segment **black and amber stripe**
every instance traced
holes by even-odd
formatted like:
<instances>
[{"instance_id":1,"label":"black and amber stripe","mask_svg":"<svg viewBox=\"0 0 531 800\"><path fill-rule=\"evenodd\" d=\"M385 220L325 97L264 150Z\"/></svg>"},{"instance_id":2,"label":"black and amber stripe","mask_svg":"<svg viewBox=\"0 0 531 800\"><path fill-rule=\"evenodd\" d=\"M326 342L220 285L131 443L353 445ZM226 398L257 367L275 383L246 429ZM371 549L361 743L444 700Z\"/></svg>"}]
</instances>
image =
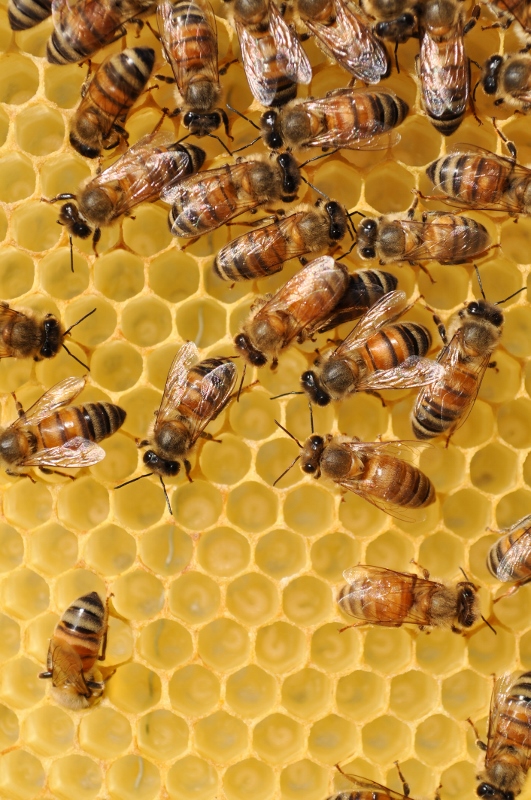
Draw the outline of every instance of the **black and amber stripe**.
<instances>
[{"instance_id":1,"label":"black and amber stripe","mask_svg":"<svg viewBox=\"0 0 531 800\"><path fill-rule=\"evenodd\" d=\"M413 431L416 437L421 440L433 438L456 427L464 413L469 409L471 401L476 395L478 384L477 370L469 368L465 363L461 362L454 365L451 370L447 370L442 379L421 389L412 412L411 420ZM445 358L437 360L445 367Z\"/></svg>"},{"instance_id":2,"label":"black and amber stripe","mask_svg":"<svg viewBox=\"0 0 531 800\"><path fill-rule=\"evenodd\" d=\"M487 556L487 566L492 575L502 582L514 581L523 582L531 580L531 516L527 516L513 526L496 542L492 545Z\"/></svg>"},{"instance_id":3,"label":"black and amber stripe","mask_svg":"<svg viewBox=\"0 0 531 800\"><path fill-rule=\"evenodd\" d=\"M126 412L119 406L104 402L96 402L61 409L45 418L39 424L25 427L25 433L32 444L32 452L58 447L75 438L80 437L97 443L110 436L120 428L126 418Z\"/></svg>"},{"instance_id":4,"label":"black and amber stripe","mask_svg":"<svg viewBox=\"0 0 531 800\"><path fill-rule=\"evenodd\" d=\"M53 638L60 644L65 643L75 650L81 659L83 666L83 672L89 671L99 656L101 644L107 627L107 610L96 591L76 599L64 613L55 629Z\"/></svg>"},{"instance_id":5,"label":"black and amber stripe","mask_svg":"<svg viewBox=\"0 0 531 800\"><path fill-rule=\"evenodd\" d=\"M477 208L487 208L499 206L501 197L510 189L512 170L510 162L499 159L494 153L491 158L483 155L460 153L438 159L428 166L426 172L431 181L444 193L464 204Z\"/></svg>"},{"instance_id":6,"label":"black and amber stripe","mask_svg":"<svg viewBox=\"0 0 531 800\"><path fill-rule=\"evenodd\" d=\"M201 72L205 62L217 62L217 38L216 31L212 28L201 7L192 0L179 0L173 4L171 18L171 35L165 39L165 45L181 72L192 74ZM186 87L178 86L181 92Z\"/></svg>"},{"instance_id":7,"label":"black and amber stripe","mask_svg":"<svg viewBox=\"0 0 531 800\"><path fill-rule=\"evenodd\" d=\"M530 718L529 705L531 701L531 672L524 672L516 679L511 689L498 698L495 730L489 730L489 740L496 742L497 749L503 748L512 759L527 763L531 757L531 748L529 742Z\"/></svg>"},{"instance_id":8,"label":"black and amber stripe","mask_svg":"<svg viewBox=\"0 0 531 800\"><path fill-rule=\"evenodd\" d=\"M181 401L176 410L180 416L194 423L207 417L211 421L222 411L229 399L235 382L237 370L232 360L224 358L209 358L202 361L190 369L187 376L186 385ZM215 376L211 373L225 364L226 369L218 371Z\"/></svg>"},{"instance_id":9,"label":"black and amber stripe","mask_svg":"<svg viewBox=\"0 0 531 800\"><path fill-rule=\"evenodd\" d=\"M346 138L349 142L358 139L368 139L389 131L403 122L409 110L408 106L403 100L392 93L377 91L365 92L347 90L327 99L325 115L323 127L326 131L337 132L337 145L341 147L341 138ZM308 101L310 111L313 101Z\"/></svg>"},{"instance_id":10,"label":"black and amber stripe","mask_svg":"<svg viewBox=\"0 0 531 800\"><path fill-rule=\"evenodd\" d=\"M435 490L429 478L416 467L400 459L384 454L377 454L364 459L364 468L362 473L356 476L364 493L374 498L399 507L414 508L420 508L435 502Z\"/></svg>"},{"instance_id":11,"label":"black and amber stripe","mask_svg":"<svg viewBox=\"0 0 531 800\"><path fill-rule=\"evenodd\" d=\"M334 308L332 315L323 326L318 328L316 332L322 333L330 330L345 322L352 321L363 314L387 293L395 290L398 283L397 278L389 273L378 270L360 270L350 274L347 287L340 301Z\"/></svg>"},{"instance_id":12,"label":"black and amber stripe","mask_svg":"<svg viewBox=\"0 0 531 800\"><path fill-rule=\"evenodd\" d=\"M368 371L387 370L395 368L411 356L425 356L431 345L431 336L429 330L419 323L405 322L386 326L369 338L363 347L356 351L363 360Z\"/></svg>"},{"instance_id":13,"label":"black and amber stripe","mask_svg":"<svg viewBox=\"0 0 531 800\"><path fill-rule=\"evenodd\" d=\"M51 15L51 0L9 0L8 5L8 19L10 27L13 31L26 30L38 24Z\"/></svg>"}]
</instances>

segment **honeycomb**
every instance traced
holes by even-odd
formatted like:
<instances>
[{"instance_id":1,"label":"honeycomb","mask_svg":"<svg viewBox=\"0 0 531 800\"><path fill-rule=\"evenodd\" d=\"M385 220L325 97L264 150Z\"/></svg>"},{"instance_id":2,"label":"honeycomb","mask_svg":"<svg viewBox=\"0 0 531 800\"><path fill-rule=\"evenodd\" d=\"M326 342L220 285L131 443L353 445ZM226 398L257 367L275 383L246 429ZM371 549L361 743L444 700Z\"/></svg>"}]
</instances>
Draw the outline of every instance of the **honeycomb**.
<instances>
[{"instance_id":1,"label":"honeycomb","mask_svg":"<svg viewBox=\"0 0 531 800\"><path fill-rule=\"evenodd\" d=\"M483 613L489 614L497 584L486 570L485 557L498 529L529 513L531 504L531 312L525 292L507 304L503 340L470 417L448 445L424 449L419 462L436 486L438 498L421 522L407 523L392 519L360 499L291 470L276 489L271 485L297 453L296 445L275 427L275 418L301 439L309 434L308 409L303 397L269 398L297 388L299 375L312 360L312 342L283 354L278 372L260 371L260 383L234 403L209 427L224 443L204 442L194 453L191 485L181 476L167 482L175 516L169 515L160 484L152 478L116 491L112 487L141 473L134 437L145 436L159 402L170 362L182 342L193 339L206 355L233 353L231 341L257 293L276 289L299 268L296 262L266 281L229 287L212 273L212 255L243 227L223 228L180 251L168 231L164 204L144 205L120 225L104 230L97 259L89 242L75 241L72 274L67 234L56 222L58 210L39 199L74 190L96 167L68 147L66 133L87 68L48 65L43 57L52 22L13 35L3 0L0 15L0 297L15 305L59 314L68 326L95 307L98 311L75 330L69 347L78 358L90 360L90 379L81 399L114 401L128 410L124 430L103 443L107 459L70 480L44 475L35 484L0 473L2 504L0 527L0 798L62 800L190 800L318 800L348 785L334 764L402 790L393 763L398 758L415 798L432 796L441 781L443 800L473 798L478 754L467 716L485 733L493 672L531 668L530 585L495 606L497 636L481 625L465 639L443 630L427 635L403 628L337 631L346 621L334 603L344 569L360 561L406 571L413 557L440 579L456 580L461 566L482 588ZM384 81L412 106L392 152L341 152L306 168L312 183L349 207L376 214L407 210L415 188L430 191L424 166L461 140L503 152L489 119L495 109L479 90L477 104L482 127L469 115L459 130L445 142L422 113L414 73L415 41L399 48L401 72ZM119 666L97 708L75 713L54 705L37 675L44 667L48 642L58 618L73 599L92 590L114 594L106 664ZM386 405L363 393L333 407L314 410L317 432L341 431L371 441L377 436L411 438L408 418L413 392L386 393ZM531 220L470 211L501 246L479 264L487 298L498 301L528 283ZM0 361L3 425L14 419L13 390L25 407L55 382L84 370L63 351L53 361ZM471 266L429 266L435 282L408 266L390 269L410 296L418 290L443 320L478 292ZM163 84L142 96L127 124L132 144L155 127L162 106L174 107L172 87ZM468 37L469 56L480 63L495 52L520 48L515 34L483 29L480 22ZM348 77L309 41L305 45L315 70L310 90L315 96L345 84ZM227 102L258 121L241 65L232 64L223 80ZM516 142L522 163L531 161L528 119L510 114L496 108L503 133ZM221 62L232 60L238 46L225 21L218 19ZM254 137L249 123L238 117L232 126L235 149ZM218 141L201 139L211 165L226 159ZM417 304L410 316L436 332L430 312ZM129 31L127 44L154 44L146 27L138 39Z\"/></svg>"}]
</instances>

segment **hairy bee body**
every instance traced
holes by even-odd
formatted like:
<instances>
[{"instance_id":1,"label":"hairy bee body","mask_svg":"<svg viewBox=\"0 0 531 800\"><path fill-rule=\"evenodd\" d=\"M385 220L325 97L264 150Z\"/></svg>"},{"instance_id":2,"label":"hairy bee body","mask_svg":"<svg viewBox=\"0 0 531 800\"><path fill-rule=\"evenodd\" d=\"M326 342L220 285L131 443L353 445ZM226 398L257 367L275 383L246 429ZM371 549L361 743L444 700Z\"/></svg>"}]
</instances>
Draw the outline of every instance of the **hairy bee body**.
<instances>
[{"instance_id":1,"label":"hairy bee body","mask_svg":"<svg viewBox=\"0 0 531 800\"><path fill-rule=\"evenodd\" d=\"M487 566L492 575L502 582L514 581L520 583L525 583L531 579L531 516L527 515L512 526L502 531L503 535L492 545L487 556Z\"/></svg>"},{"instance_id":2,"label":"hairy bee body","mask_svg":"<svg viewBox=\"0 0 531 800\"><path fill-rule=\"evenodd\" d=\"M8 304L0 301L0 358L8 357L17 358L32 358L36 361L54 357L62 347L65 335L64 327L54 315L48 313L42 317L29 310L23 312L10 308Z\"/></svg>"},{"instance_id":3,"label":"hairy bee body","mask_svg":"<svg viewBox=\"0 0 531 800\"><path fill-rule=\"evenodd\" d=\"M496 97L494 104L499 105L505 103L527 113L531 108L531 56L526 52L519 53L508 53L504 56L495 55L488 59L483 67L482 84L485 93Z\"/></svg>"},{"instance_id":4,"label":"hairy bee body","mask_svg":"<svg viewBox=\"0 0 531 800\"><path fill-rule=\"evenodd\" d=\"M499 20L499 27L505 30L516 20L527 34L531 32L531 3L527 0L490 0L489 5Z\"/></svg>"},{"instance_id":5,"label":"hairy bee body","mask_svg":"<svg viewBox=\"0 0 531 800\"><path fill-rule=\"evenodd\" d=\"M8 19L10 27L13 31L26 30L38 24L52 14L52 0L8 0Z\"/></svg>"}]
</instances>

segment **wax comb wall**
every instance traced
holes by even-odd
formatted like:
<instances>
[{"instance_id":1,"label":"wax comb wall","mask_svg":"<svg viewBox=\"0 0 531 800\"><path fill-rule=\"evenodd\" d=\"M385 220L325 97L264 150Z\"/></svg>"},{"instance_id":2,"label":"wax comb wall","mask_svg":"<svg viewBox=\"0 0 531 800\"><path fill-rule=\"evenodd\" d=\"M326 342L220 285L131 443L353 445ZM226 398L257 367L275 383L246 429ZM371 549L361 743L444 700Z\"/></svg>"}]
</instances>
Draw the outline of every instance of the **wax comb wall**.
<instances>
[{"instance_id":1,"label":"wax comb wall","mask_svg":"<svg viewBox=\"0 0 531 800\"><path fill-rule=\"evenodd\" d=\"M298 451L273 423L276 418L302 440L310 433L307 405L302 396L270 401L270 396L295 389L312 360L312 342L283 354L278 372L260 371L261 385L242 395L209 429L224 441L197 447L191 485L182 476L167 482L176 515L170 518L159 481L150 478L115 492L113 486L141 472L134 439L118 434L103 443L108 458L73 480L44 475L35 484L1 474L0 570L0 796L7 799L194 800L320 800L347 782L333 769L336 763L401 791L393 762L398 758L415 798L431 796L441 781L443 800L473 798L478 754L466 717L472 717L484 736L493 672L531 667L530 586L496 605L497 636L483 627L466 639L445 630L428 635L404 629L337 630L346 620L334 604L343 569L360 562L407 570L413 557L440 579L459 580L461 567L481 586L484 611L489 611L488 590L497 586L484 562L497 530L531 511L531 313L525 292L507 304L504 336L469 419L446 449L440 445L421 454L421 464L437 486L438 500L417 525L394 520L352 495L343 500L336 488L303 476L296 466L275 489L272 484ZM82 360L90 357L90 382L80 401L108 399L127 409L126 432L144 437L159 402L169 365L182 341L195 340L203 356L233 354L232 340L257 291L273 291L299 268L296 262L261 284L228 286L213 275L212 254L243 228L220 229L179 253L167 228L167 206L141 206L123 225L123 247L119 248L120 226L104 229L96 260L89 242L75 241L73 274L66 231L56 224L59 209L40 200L71 191L96 168L67 145L67 130L87 67L48 65L43 57L52 22L13 35L4 2L0 11L0 297L14 305L55 313L69 326L94 307L98 311L73 331L70 349ZM494 110L479 89L476 100L482 128L469 113L460 129L445 142L423 114L413 72L416 41L399 48L401 72L384 81L412 107L393 151L334 154L306 169L312 182L339 201L373 215L408 209L414 188L431 191L424 168L454 142L469 142L502 153L503 148L489 120ZM125 663L109 682L102 703L88 712L71 712L54 704L38 674L44 667L48 641L61 614L75 598L94 590L113 595L114 608L124 619L111 618L107 664ZM378 434L411 439L408 417L414 394L401 391L381 401L365 394L314 412L316 429L375 439ZM502 247L479 264L486 296L497 301L527 284L531 221L471 211ZM443 319L479 293L472 266L429 266L434 282L410 266L390 267L409 296L417 290ZM13 389L25 407L53 383L84 370L64 352L44 362L1 361L2 424L14 420ZM175 107L172 87L164 84L142 97L127 122L131 144L155 127L162 106ZM482 30L483 19L468 36L469 56L481 63L493 53L520 48L513 31ZM310 93L317 97L349 80L311 41L304 43L315 70ZM222 80L227 102L258 120L240 63L232 65ZM500 128L517 143L520 162L530 163L529 119L501 110ZM230 28L218 17L220 60L231 59ZM231 126L237 148L253 138L254 130L239 118ZM219 142L202 138L209 166L225 159ZM159 47L146 26L138 39L130 31L126 44ZM429 311L417 306L409 316L436 331ZM316 200L310 189L301 199ZM261 142L247 152L262 152Z\"/></svg>"}]
</instances>

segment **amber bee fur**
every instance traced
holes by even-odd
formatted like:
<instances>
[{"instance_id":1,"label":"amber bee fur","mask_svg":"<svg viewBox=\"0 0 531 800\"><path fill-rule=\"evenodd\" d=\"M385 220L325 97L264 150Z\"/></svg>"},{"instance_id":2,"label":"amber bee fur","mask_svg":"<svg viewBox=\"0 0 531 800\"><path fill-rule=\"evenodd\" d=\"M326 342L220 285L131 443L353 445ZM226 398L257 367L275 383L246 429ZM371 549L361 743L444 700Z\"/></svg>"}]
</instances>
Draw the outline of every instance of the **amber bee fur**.
<instances>
[{"instance_id":1,"label":"amber bee fur","mask_svg":"<svg viewBox=\"0 0 531 800\"><path fill-rule=\"evenodd\" d=\"M8 0L8 19L10 27L14 31L25 30L35 26L52 14L52 4L51 0Z\"/></svg>"},{"instance_id":2,"label":"amber bee fur","mask_svg":"<svg viewBox=\"0 0 531 800\"><path fill-rule=\"evenodd\" d=\"M427 0L422 6L419 15L420 54L417 58L417 70L420 80L424 107L430 121L441 134L447 136L455 132L463 120L465 115L470 96L470 61L465 52L464 35L474 26L479 15L479 6L474 8L471 19L465 25L461 0Z\"/></svg>"},{"instance_id":3,"label":"amber bee fur","mask_svg":"<svg viewBox=\"0 0 531 800\"><path fill-rule=\"evenodd\" d=\"M296 150L313 147L330 148L369 149L377 147L380 142L383 148L398 141L399 135L391 131L403 122L409 110L409 106L392 92L378 91L361 91L356 89L346 88L328 92L325 97L294 100L283 109L266 111L261 117L262 136L266 145L272 149L286 148Z\"/></svg>"},{"instance_id":4,"label":"amber bee fur","mask_svg":"<svg viewBox=\"0 0 531 800\"><path fill-rule=\"evenodd\" d=\"M126 34L124 23L147 11L153 4L152 0L103 0L78 0L73 4L59 0L52 0L52 12L54 24L54 30L47 44L47 61L56 64L75 63L89 58L111 42Z\"/></svg>"},{"instance_id":5,"label":"amber bee fur","mask_svg":"<svg viewBox=\"0 0 531 800\"><path fill-rule=\"evenodd\" d=\"M387 273L369 270L356 272L350 276L346 267L328 256L323 256L312 261L303 268L270 298L261 298L253 304L250 315L242 326L242 332L235 337L234 341L237 351L250 365L262 367L270 360L273 370L277 365L279 355L294 341L302 343L319 332L323 332L360 315L387 291L396 286L396 279Z\"/></svg>"},{"instance_id":6,"label":"amber bee fur","mask_svg":"<svg viewBox=\"0 0 531 800\"><path fill-rule=\"evenodd\" d=\"M375 32L380 38L394 42L398 44L404 43L416 32L418 7L422 4L404 0L363 0L362 5L367 14L376 20L374 27Z\"/></svg>"},{"instance_id":7,"label":"amber bee fur","mask_svg":"<svg viewBox=\"0 0 531 800\"><path fill-rule=\"evenodd\" d=\"M146 46L126 49L104 60L90 81L82 90L82 100L72 119L69 138L71 145L82 155L92 159L98 157L103 149L112 149L121 141L127 141L127 133L123 128L128 112L144 89L151 74L155 58L155 50Z\"/></svg>"},{"instance_id":8,"label":"amber bee fur","mask_svg":"<svg viewBox=\"0 0 531 800\"><path fill-rule=\"evenodd\" d=\"M200 169L206 157L204 150L193 145L176 143L170 133L161 131L144 137L113 164L88 182L78 195L65 193L53 198L50 202L66 200L78 202L68 202L60 208L59 222L66 226L71 235L85 239L92 234L94 245L99 241L102 227L107 227L123 215L129 215L132 209L143 202L153 202L159 199L163 190L171 186Z\"/></svg>"},{"instance_id":9,"label":"amber bee fur","mask_svg":"<svg viewBox=\"0 0 531 800\"><path fill-rule=\"evenodd\" d=\"M318 357L315 370L306 371L301 377L301 385L311 401L320 406L326 406L332 400L339 400L358 391L372 391L418 387L431 382L442 374L442 369L433 361L424 357L431 347L431 336L427 328L420 324L409 322L396 323L397 319L412 307L406 304L406 294L401 291L392 291L377 301L365 314L353 330L339 346L324 358Z\"/></svg>"},{"instance_id":10,"label":"amber bee fur","mask_svg":"<svg viewBox=\"0 0 531 800\"><path fill-rule=\"evenodd\" d=\"M108 604L104 604L96 591L76 599L62 616L50 641L47 659L47 670L39 674L39 678L52 679L52 696L60 705L76 710L90 707L101 697L105 684L97 664L98 660L104 660L105 656L108 622Z\"/></svg>"},{"instance_id":11,"label":"amber bee fur","mask_svg":"<svg viewBox=\"0 0 531 800\"><path fill-rule=\"evenodd\" d=\"M157 6L158 24L166 57L171 67L183 107L183 124L193 135L202 136L210 134L223 123L228 136L228 118L223 108L218 107L221 96L219 77L217 31L214 13L208 0L162 0Z\"/></svg>"},{"instance_id":12,"label":"amber bee fur","mask_svg":"<svg viewBox=\"0 0 531 800\"><path fill-rule=\"evenodd\" d=\"M298 83L305 84L311 82L312 72L310 63L300 44L295 30L286 23L273 0L234 0L233 5L234 25L239 39L244 69L252 94L258 102L265 106L281 106L293 99L296 95Z\"/></svg>"},{"instance_id":13,"label":"amber bee fur","mask_svg":"<svg viewBox=\"0 0 531 800\"><path fill-rule=\"evenodd\" d=\"M348 3L344 0L297 0L297 10L303 22L315 38L318 45L325 53L353 76L367 84L375 84L388 75L390 70L390 61L385 45L374 35L369 21L360 8L352 2Z\"/></svg>"},{"instance_id":14,"label":"amber bee fur","mask_svg":"<svg viewBox=\"0 0 531 800\"><path fill-rule=\"evenodd\" d=\"M525 51L520 53L509 53L503 56L499 55L494 55L486 61L483 69L482 80L482 86L486 94L495 96L494 105L500 105L504 103L525 112L531 110L531 55Z\"/></svg>"},{"instance_id":15,"label":"amber bee fur","mask_svg":"<svg viewBox=\"0 0 531 800\"><path fill-rule=\"evenodd\" d=\"M478 741L478 745L485 751L485 768L477 777L479 783L475 791L479 797L491 800L512 800L521 793L527 774L531 765L531 672L517 674L506 673L496 681L492 695L486 744Z\"/></svg>"},{"instance_id":16,"label":"amber bee fur","mask_svg":"<svg viewBox=\"0 0 531 800\"><path fill-rule=\"evenodd\" d=\"M221 167L204 171L169 188L163 192L163 199L172 205L169 216L169 226L173 235L183 237L193 237L208 233L236 217L266 204L281 201L289 203L295 201L300 183L300 172L294 157L287 153L272 157L260 155L238 160L233 164L227 164Z\"/></svg>"},{"instance_id":17,"label":"amber bee fur","mask_svg":"<svg viewBox=\"0 0 531 800\"><path fill-rule=\"evenodd\" d=\"M105 451L97 443L114 433L122 426L127 413L119 406L106 402L86 403L79 406L66 407L80 394L86 383L85 378L67 378L50 389L25 412L17 402L18 419L0 434L0 462L9 475L31 477L22 471L29 467L38 467L45 472L53 471L57 468L78 468L90 466L99 462L105 457Z\"/></svg>"},{"instance_id":18,"label":"amber bee fur","mask_svg":"<svg viewBox=\"0 0 531 800\"><path fill-rule=\"evenodd\" d=\"M531 33L531 3L527 0L490 0L489 5L491 9L498 18L499 22L491 27L500 27L506 30L516 20L526 33Z\"/></svg>"},{"instance_id":19,"label":"amber bee fur","mask_svg":"<svg viewBox=\"0 0 531 800\"><path fill-rule=\"evenodd\" d=\"M278 219L270 225L260 227L238 237L220 250L214 262L214 268L219 277L228 281L236 281L258 279L275 273L281 270L284 262L292 258L334 246L346 235L348 218L344 208L336 202L319 200L313 207L302 203L294 213Z\"/></svg>"},{"instance_id":20,"label":"amber bee fur","mask_svg":"<svg viewBox=\"0 0 531 800\"><path fill-rule=\"evenodd\" d=\"M503 534L490 548L487 558L487 566L492 575L502 582L515 582L520 585L531 580L531 515L527 515L508 528L499 532Z\"/></svg>"},{"instance_id":21,"label":"amber bee fur","mask_svg":"<svg viewBox=\"0 0 531 800\"><path fill-rule=\"evenodd\" d=\"M343 611L361 621L357 624L368 624L391 627L399 627L404 624L417 625L420 630L449 627L453 632L460 633L474 625L480 617L478 587L466 579L453 586L430 580L428 570L423 570L423 577L408 572L402 573L387 568L365 565L359 565L346 570L343 575L348 584L339 591L338 602Z\"/></svg>"},{"instance_id":22,"label":"amber bee fur","mask_svg":"<svg viewBox=\"0 0 531 800\"><path fill-rule=\"evenodd\" d=\"M357 252L362 259L378 258L381 264L404 261L413 264L424 261L437 261L442 264L457 264L469 262L486 254L490 247L490 237L485 227L475 220L467 217L438 211L423 212L421 220L412 219L410 213L406 216L393 215L383 216L378 219L365 218L358 227Z\"/></svg>"}]
</instances>

